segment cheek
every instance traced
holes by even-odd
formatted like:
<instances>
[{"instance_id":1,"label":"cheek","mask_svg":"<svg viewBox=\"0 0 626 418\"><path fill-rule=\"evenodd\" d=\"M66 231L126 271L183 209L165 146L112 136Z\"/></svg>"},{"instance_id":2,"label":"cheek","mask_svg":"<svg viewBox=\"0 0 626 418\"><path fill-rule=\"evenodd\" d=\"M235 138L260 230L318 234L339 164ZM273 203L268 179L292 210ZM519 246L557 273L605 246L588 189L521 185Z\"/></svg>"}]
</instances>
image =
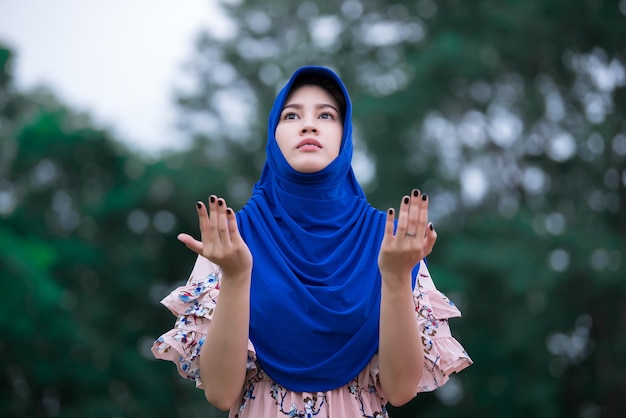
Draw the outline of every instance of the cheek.
<instances>
[{"instance_id":1,"label":"cheek","mask_svg":"<svg viewBox=\"0 0 626 418\"><path fill-rule=\"evenodd\" d=\"M338 156L341 147L343 132L343 128L339 128L336 133L335 136L334 146L335 156Z\"/></svg>"},{"instance_id":2,"label":"cheek","mask_svg":"<svg viewBox=\"0 0 626 418\"><path fill-rule=\"evenodd\" d=\"M276 142L280 150L284 153L285 141L286 136L284 130L281 126L282 125L278 125L275 131L274 136L276 140Z\"/></svg>"}]
</instances>

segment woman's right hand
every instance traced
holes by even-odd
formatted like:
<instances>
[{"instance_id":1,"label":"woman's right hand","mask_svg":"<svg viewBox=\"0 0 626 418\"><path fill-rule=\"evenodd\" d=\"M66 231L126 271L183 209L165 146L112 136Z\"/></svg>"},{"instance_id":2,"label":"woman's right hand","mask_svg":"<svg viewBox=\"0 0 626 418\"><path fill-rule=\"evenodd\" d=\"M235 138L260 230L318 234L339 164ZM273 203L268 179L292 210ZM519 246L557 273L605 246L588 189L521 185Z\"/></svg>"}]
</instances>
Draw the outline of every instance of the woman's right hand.
<instances>
[{"instance_id":1,"label":"woman's right hand","mask_svg":"<svg viewBox=\"0 0 626 418\"><path fill-rule=\"evenodd\" d=\"M192 236L182 233L176 237L194 252L206 258L220 267L224 276L231 277L239 277L243 275L249 278L252 267L252 255L248 247L240 235L234 211L226 205L225 200L212 194L209 198L209 212L202 202L197 202L197 208L202 241L195 240Z\"/></svg>"}]
</instances>

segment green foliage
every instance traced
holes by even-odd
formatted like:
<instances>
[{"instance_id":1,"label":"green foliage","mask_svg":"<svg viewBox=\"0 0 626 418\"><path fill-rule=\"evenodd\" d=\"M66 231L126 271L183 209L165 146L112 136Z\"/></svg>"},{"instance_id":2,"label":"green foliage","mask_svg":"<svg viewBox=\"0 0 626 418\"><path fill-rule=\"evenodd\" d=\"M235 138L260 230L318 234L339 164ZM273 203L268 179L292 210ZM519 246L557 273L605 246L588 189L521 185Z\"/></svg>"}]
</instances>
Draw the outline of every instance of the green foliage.
<instances>
[{"instance_id":1,"label":"green foliage","mask_svg":"<svg viewBox=\"0 0 626 418\"><path fill-rule=\"evenodd\" d=\"M45 90L18 92L12 84L12 52L0 47L0 258L2 300L0 358L4 374L0 382L0 415L9 417L48 416L75 417L222 416L205 403L202 393L176 375L173 364L151 361L150 342L172 326L174 318L157 302L188 275L194 258L174 237L179 231L197 232L194 203L213 192L236 207L244 204L263 164L267 114L275 93L294 69L305 64L329 65L339 72L352 94L355 124L355 168L372 202L380 208L394 206L414 186L428 193L439 240L428 262L439 288L458 304L465 316L452 322L452 330L476 363L433 394L422 394L402 408L391 408L391 417L447 416L618 417L626 413L624 378L626 343L626 217L622 216L626 205L626 8L623 1L398 1L306 2L243 0L223 4L233 31L225 34L201 33L190 68L199 88L179 93L181 124L193 142L191 149L153 159L131 153L83 115L66 108Z\"/></svg>"},{"instance_id":2,"label":"green foliage","mask_svg":"<svg viewBox=\"0 0 626 418\"><path fill-rule=\"evenodd\" d=\"M0 120L4 122L1 140L2 168L0 180L1 212L0 240L3 308L0 318L3 333L0 345L3 377L0 381L0 415L10 417L33 416L94 417L126 416L131 417L154 416L174 404L179 383L171 376L171 368L153 361L149 349L152 342L172 319L158 304L158 290L166 287L165 278L183 280L191 262L190 256L159 263L162 253L176 252L175 231L180 226L192 230L171 212L177 205L168 203L173 197L178 173L163 162L151 163L141 156L132 155L109 137L108 133L94 128L87 116L77 114L59 104L44 90L25 95L16 93L8 83L0 93L5 99ZM198 169L198 175L220 179L211 168ZM189 186L196 195L199 184ZM182 398L194 402L193 394ZM2 48L2 57L9 52Z\"/></svg>"}]
</instances>

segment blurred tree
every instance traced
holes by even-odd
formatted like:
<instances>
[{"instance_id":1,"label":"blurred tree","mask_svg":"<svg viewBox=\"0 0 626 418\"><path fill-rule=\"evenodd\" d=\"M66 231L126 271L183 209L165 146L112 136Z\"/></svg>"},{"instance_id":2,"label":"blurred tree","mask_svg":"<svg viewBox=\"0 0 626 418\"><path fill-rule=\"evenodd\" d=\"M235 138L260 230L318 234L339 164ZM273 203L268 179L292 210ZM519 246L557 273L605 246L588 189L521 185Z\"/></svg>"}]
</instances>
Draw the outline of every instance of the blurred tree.
<instances>
[{"instance_id":1,"label":"blurred tree","mask_svg":"<svg viewBox=\"0 0 626 418\"><path fill-rule=\"evenodd\" d=\"M0 415L4 417L125 417L162 416L194 416L190 406L178 407L177 400L184 399L186 405L195 405L203 395L195 398L179 391L182 382L171 378L169 365L154 360L149 350L153 341L173 317L157 304L167 285L165 278L184 280L189 261L175 255L189 252L173 238L179 228L192 229L196 224L193 204L184 206L192 209L175 212L202 190L224 179L209 166L198 167L190 153L154 162L130 153L105 132L93 126L88 117L66 108L44 89L22 94L12 85L12 52L0 46L0 245L1 294L2 298L0 352L3 373L0 382ZM180 163L206 182L179 179ZM173 198L187 193L188 197L178 202ZM202 399L202 410L208 410L206 402Z\"/></svg>"}]
</instances>

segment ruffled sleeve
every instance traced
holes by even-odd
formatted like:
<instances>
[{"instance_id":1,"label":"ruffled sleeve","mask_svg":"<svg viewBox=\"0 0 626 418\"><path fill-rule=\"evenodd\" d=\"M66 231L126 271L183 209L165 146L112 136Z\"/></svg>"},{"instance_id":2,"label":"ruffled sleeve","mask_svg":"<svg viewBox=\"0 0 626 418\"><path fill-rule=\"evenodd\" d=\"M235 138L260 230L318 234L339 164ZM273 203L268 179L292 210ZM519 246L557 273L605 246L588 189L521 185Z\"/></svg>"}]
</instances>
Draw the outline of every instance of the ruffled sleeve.
<instances>
[{"instance_id":1,"label":"ruffled sleeve","mask_svg":"<svg viewBox=\"0 0 626 418\"><path fill-rule=\"evenodd\" d=\"M179 287L173 291L161 301L177 318L173 329L164 334L155 341L151 351L156 358L175 362L180 375L196 382L196 387L202 389L202 384L199 372L199 354L212 318L219 294L221 272L218 266L199 255L186 285ZM250 341L248 341L248 368L254 368L255 353Z\"/></svg>"},{"instance_id":2,"label":"ruffled sleeve","mask_svg":"<svg viewBox=\"0 0 626 418\"><path fill-rule=\"evenodd\" d=\"M460 317L461 313L451 300L436 288L426 265L422 262L418 273L417 282L413 293L417 319L425 353L425 369L418 386L417 393L432 391L446 383L451 373L461 371L473 363L468 354L458 341L452 337L448 322L448 318Z\"/></svg>"}]
</instances>

